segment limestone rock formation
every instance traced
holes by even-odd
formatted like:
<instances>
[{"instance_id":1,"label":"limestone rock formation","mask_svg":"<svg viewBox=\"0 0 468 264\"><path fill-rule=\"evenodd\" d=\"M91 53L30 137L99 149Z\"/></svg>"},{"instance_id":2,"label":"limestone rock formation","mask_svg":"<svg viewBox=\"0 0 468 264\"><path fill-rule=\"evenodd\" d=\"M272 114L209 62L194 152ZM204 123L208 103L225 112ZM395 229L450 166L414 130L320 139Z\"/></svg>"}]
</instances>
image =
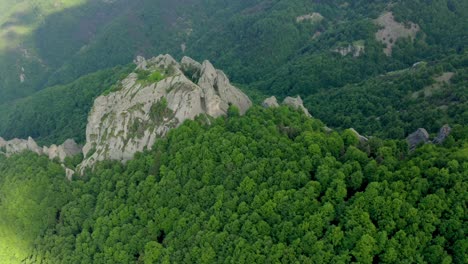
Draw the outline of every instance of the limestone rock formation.
<instances>
[{"instance_id":1,"label":"limestone rock formation","mask_svg":"<svg viewBox=\"0 0 468 264\"><path fill-rule=\"evenodd\" d=\"M429 135L425 128L419 128L418 130L411 134L407 137L407 141L410 148L410 150L414 150L416 147L417 146L422 143L427 143L429 140Z\"/></svg>"},{"instance_id":2,"label":"limestone rock formation","mask_svg":"<svg viewBox=\"0 0 468 264\"><path fill-rule=\"evenodd\" d=\"M42 154L42 151L36 143L30 136L27 140L23 139L17 139L17 138L7 141L2 138L0 138L0 148L2 148L4 153L8 156L15 154L17 154L27 150L32 151L38 154Z\"/></svg>"},{"instance_id":3,"label":"limestone rock formation","mask_svg":"<svg viewBox=\"0 0 468 264\"><path fill-rule=\"evenodd\" d=\"M298 96L294 98L292 97L287 97L284 99L282 104L285 105L293 107L293 108L302 110L306 116L311 117L313 117L312 116L306 108L304 107L303 102L300 96Z\"/></svg>"},{"instance_id":4,"label":"limestone rock formation","mask_svg":"<svg viewBox=\"0 0 468 264\"><path fill-rule=\"evenodd\" d=\"M448 124L445 124L440 130L437 137L433 140L433 143L436 144L442 144L450 134L452 129L451 128Z\"/></svg>"},{"instance_id":5,"label":"limestone rock formation","mask_svg":"<svg viewBox=\"0 0 468 264\"><path fill-rule=\"evenodd\" d=\"M272 96L268 98L263 101L262 106L266 108L272 108L279 107L279 105L277 101L277 98L274 96Z\"/></svg>"},{"instance_id":6,"label":"limestone rock formation","mask_svg":"<svg viewBox=\"0 0 468 264\"><path fill-rule=\"evenodd\" d=\"M73 156L81 153L81 149L79 145L72 139L67 139L61 146L53 145L49 147L43 146L45 147L40 148L34 140L30 136L27 140L23 139L17 139L17 138L7 141L0 137L0 148L3 149L3 153L8 156L20 153L24 151L30 151L34 152L39 155L47 155L50 159L59 158L60 162L64 162L65 158Z\"/></svg>"},{"instance_id":7,"label":"limestone rock formation","mask_svg":"<svg viewBox=\"0 0 468 264\"><path fill-rule=\"evenodd\" d=\"M188 119L193 119L197 116L202 115L217 117L226 114L230 104L237 106L242 115L250 108L252 104L249 98L237 88L231 85L227 77L222 71L215 69L209 61L205 61L201 64L187 57L179 63L169 55L161 55L147 60L139 56L135 61L137 65L136 71L119 83L120 90L98 97L89 115L86 133L86 144L83 149L85 158L80 166L81 173L86 168L92 167L95 162L110 159L124 162L132 158L135 153L152 147L156 140L164 136L169 130L178 126Z\"/></svg>"},{"instance_id":8,"label":"limestone rock formation","mask_svg":"<svg viewBox=\"0 0 468 264\"><path fill-rule=\"evenodd\" d=\"M53 159L58 158L63 163L66 157L70 157L78 154L82 151L81 149L76 142L72 139L67 139L63 144L58 146L54 144L49 147L44 146L42 151L44 155L48 155L49 159Z\"/></svg>"},{"instance_id":9,"label":"limestone rock formation","mask_svg":"<svg viewBox=\"0 0 468 264\"><path fill-rule=\"evenodd\" d=\"M75 171L66 167L64 164L61 165L62 167L65 171L65 175L68 180L71 181L75 173Z\"/></svg>"}]
</instances>

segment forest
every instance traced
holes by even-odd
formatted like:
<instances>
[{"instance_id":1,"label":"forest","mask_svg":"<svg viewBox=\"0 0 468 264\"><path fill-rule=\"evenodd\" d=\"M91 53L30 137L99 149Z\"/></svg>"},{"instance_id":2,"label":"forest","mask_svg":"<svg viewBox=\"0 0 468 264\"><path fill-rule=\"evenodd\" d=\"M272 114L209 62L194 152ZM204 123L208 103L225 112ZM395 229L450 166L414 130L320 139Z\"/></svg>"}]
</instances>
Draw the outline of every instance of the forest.
<instances>
[{"instance_id":1,"label":"forest","mask_svg":"<svg viewBox=\"0 0 468 264\"><path fill-rule=\"evenodd\" d=\"M88 116L96 97L113 93L131 72L136 72L140 83L155 83L165 78L164 72L135 71L135 56L150 58L162 54L171 54L177 61L187 55L198 61L210 60L217 69L222 69L233 83L252 99L255 105L242 116L232 105L225 116L214 118L201 117L187 121L128 162L104 161L67 181L65 169L77 170L83 155L66 158L63 162L27 151L9 156L0 147L0 264L33 263L351 263L468 263L468 50L468 1L464 0L249 0L233 1L211 0L60 0L0 0L0 137L7 139L33 137L40 147L60 144L70 138L83 146ZM426 128L431 139L446 123L452 131L442 144L428 142L410 150L406 137L419 128ZM389 40L392 53L384 53L388 47L375 36L387 27L377 21L388 13L401 31L415 30L414 34ZM266 108L259 105L271 95L281 100L287 96L300 96L313 118L289 107ZM151 119L159 120L167 109L166 100L152 106ZM367 138L363 141L353 129Z\"/></svg>"},{"instance_id":2,"label":"forest","mask_svg":"<svg viewBox=\"0 0 468 264\"><path fill-rule=\"evenodd\" d=\"M0 246L0 256L9 256L28 263L320 263L466 263L467 242L466 235L466 212L468 168L468 128L457 126L443 145L427 144L410 153L406 141L373 139L363 144L349 129L342 132L325 132L321 122L290 108L267 109L255 106L242 118L232 110L229 117L217 118L211 126L201 121L186 121L181 127L173 130L150 151L139 154L125 165L115 162L103 162L85 176L68 183L58 177L61 168L55 163L31 153L0 161L1 211L6 213L1 226L14 226L19 232L1 231L11 242L7 248ZM27 210L16 210L19 203Z\"/></svg>"}]
</instances>

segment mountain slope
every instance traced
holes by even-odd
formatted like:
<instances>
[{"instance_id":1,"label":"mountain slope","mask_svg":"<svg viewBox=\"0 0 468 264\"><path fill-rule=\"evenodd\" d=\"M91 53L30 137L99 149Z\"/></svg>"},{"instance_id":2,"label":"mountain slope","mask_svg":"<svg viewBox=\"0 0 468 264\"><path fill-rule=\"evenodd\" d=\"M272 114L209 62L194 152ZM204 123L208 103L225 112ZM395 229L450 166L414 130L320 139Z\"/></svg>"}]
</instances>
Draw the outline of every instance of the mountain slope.
<instances>
[{"instance_id":1,"label":"mountain slope","mask_svg":"<svg viewBox=\"0 0 468 264\"><path fill-rule=\"evenodd\" d=\"M464 210L467 190L467 130L455 130L447 141L450 145L441 146L429 144L409 155L400 141L375 141L366 146L360 144L357 137L349 131L340 134L323 132L322 123L285 107L270 109L254 107L244 116L219 117L210 125L190 120L169 133L166 139L158 141L152 150L138 155L126 165L115 162L100 163L87 179L78 179L70 183L72 198L58 210L52 225L44 225L40 236L35 241L33 252L28 250L26 263L88 263L93 262L142 263L222 263L226 262L247 263L296 262L307 263L322 262L404 263L409 261L435 263L464 263L466 235ZM18 181L17 185L27 187L32 183ZM9 175L4 169L0 165L0 175ZM14 160L5 163L15 167Z\"/></svg>"},{"instance_id":2,"label":"mountain slope","mask_svg":"<svg viewBox=\"0 0 468 264\"><path fill-rule=\"evenodd\" d=\"M273 90L276 95L299 93L303 96L313 93L316 89L341 86L349 82L356 82L387 71L405 68L420 60L439 58L451 52L462 52L467 45L466 33L468 4L462 0L414 1L377 1L370 3L361 0L345 1L306 1L302 0L286 1L274 0L215 1L201 0L158 1L140 0L136 1L118 0L114 1L63 1L63 5L50 9L60 11L52 14L46 8L26 9L25 14L32 19L34 27L18 39L20 45L1 52L2 84L0 88L1 101L24 96L35 90L59 83L67 83L86 73L128 62L138 55L150 56L162 53L172 53L179 59L184 53L196 59L210 58L213 63L224 69L233 81L246 84L261 81L257 87L264 90ZM373 20L388 11L393 12L396 22L403 24L414 23L421 29L412 41L391 39L396 42L391 58L384 54L384 46L374 37L379 28ZM356 58L350 55L343 57L333 50L341 50L349 45L363 47L363 55ZM18 12L8 15L2 26L11 24ZM289 72L294 72L299 78L288 78ZM26 76L24 83L20 82L22 74ZM2 40L9 40L5 35Z\"/></svg>"}]
</instances>

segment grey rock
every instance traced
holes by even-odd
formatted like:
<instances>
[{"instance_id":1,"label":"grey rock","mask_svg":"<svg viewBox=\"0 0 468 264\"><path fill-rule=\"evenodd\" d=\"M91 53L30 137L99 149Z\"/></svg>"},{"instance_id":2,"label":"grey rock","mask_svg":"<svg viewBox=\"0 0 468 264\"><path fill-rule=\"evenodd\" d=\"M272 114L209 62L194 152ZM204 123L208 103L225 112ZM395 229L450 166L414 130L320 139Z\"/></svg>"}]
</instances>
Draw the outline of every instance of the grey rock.
<instances>
[{"instance_id":1,"label":"grey rock","mask_svg":"<svg viewBox=\"0 0 468 264\"><path fill-rule=\"evenodd\" d=\"M354 133L358 138L360 143L365 143L369 141L369 139L368 138L361 135L353 128L350 128L350 131Z\"/></svg>"},{"instance_id":2,"label":"grey rock","mask_svg":"<svg viewBox=\"0 0 468 264\"><path fill-rule=\"evenodd\" d=\"M35 141L30 137L26 140L17 138L7 141L0 137L0 147L5 148L5 154L8 156L20 153L24 151L31 151L39 155L45 155L49 157L49 159L59 158L60 161L63 162L65 158L76 155L81 153L81 148L77 145L75 141L71 139L66 140L63 144L58 146L54 144L48 147L47 146L39 147Z\"/></svg>"},{"instance_id":3,"label":"grey rock","mask_svg":"<svg viewBox=\"0 0 468 264\"><path fill-rule=\"evenodd\" d=\"M132 73L120 83L123 89L97 98L89 115L86 131L86 143L83 149L84 159L79 169L82 174L85 168L91 168L97 161L108 160L117 160L125 162L133 158L134 154L145 149L151 149L156 140L166 135L168 131L178 126L188 119L193 119L200 115L208 115L214 117L226 115L230 104L237 106L242 115L250 108L252 104L249 98L237 88L231 85L227 77L222 71L215 69L209 61L205 61L201 64L187 57L182 60L180 64L169 55L161 55L145 61L139 59L139 65L144 65L150 71L164 72L164 79L154 83L138 81L136 73ZM196 74L186 75L191 69L195 70ZM137 69L143 69L138 65Z\"/></svg>"},{"instance_id":4,"label":"grey rock","mask_svg":"<svg viewBox=\"0 0 468 264\"><path fill-rule=\"evenodd\" d=\"M448 124L447 124L440 129L438 135L433 141L434 144L442 144L450 134L452 129L451 128Z\"/></svg>"},{"instance_id":5,"label":"grey rock","mask_svg":"<svg viewBox=\"0 0 468 264\"><path fill-rule=\"evenodd\" d=\"M82 151L79 145L72 139L67 139L63 144L58 146L56 145L52 145L49 147L44 147L43 150L44 154L48 156L50 158L48 159L53 159L58 158L62 163L67 157L71 157L74 156L78 154Z\"/></svg>"},{"instance_id":6,"label":"grey rock","mask_svg":"<svg viewBox=\"0 0 468 264\"><path fill-rule=\"evenodd\" d=\"M132 62L137 65L137 69L141 69L145 70L147 65L145 58L141 56L137 56L135 60Z\"/></svg>"},{"instance_id":7,"label":"grey rock","mask_svg":"<svg viewBox=\"0 0 468 264\"><path fill-rule=\"evenodd\" d=\"M290 106L296 109L302 110L306 116L311 117L313 117L312 116L306 108L304 107L303 102L300 96L295 97L297 98L290 97L286 97L283 102L282 104L285 105Z\"/></svg>"},{"instance_id":8,"label":"grey rock","mask_svg":"<svg viewBox=\"0 0 468 264\"><path fill-rule=\"evenodd\" d=\"M65 170L66 177L70 182L75 174L75 171L66 167L63 163L62 165L61 165L64 170Z\"/></svg>"},{"instance_id":9,"label":"grey rock","mask_svg":"<svg viewBox=\"0 0 468 264\"><path fill-rule=\"evenodd\" d=\"M268 98L263 101L262 106L266 108L272 108L279 107L279 105L277 101L277 98L274 96L272 96Z\"/></svg>"},{"instance_id":10,"label":"grey rock","mask_svg":"<svg viewBox=\"0 0 468 264\"><path fill-rule=\"evenodd\" d=\"M407 137L407 140L410 150L414 150L419 144L426 143L429 141L429 135L425 128L419 128L418 130L411 134Z\"/></svg>"},{"instance_id":11,"label":"grey rock","mask_svg":"<svg viewBox=\"0 0 468 264\"><path fill-rule=\"evenodd\" d=\"M8 156L20 153L24 151L32 151L38 154L42 154L42 150L30 136L27 140L21 139L17 139L17 138L7 141L3 140L0 144L1 147L5 148L5 154Z\"/></svg>"},{"instance_id":12,"label":"grey rock","mask_svg":"<svg viewBox=\"0 0 468 264\"><path fill-rule=\"evenodd\" d=\"M189 57L185 56L184 56L181 61L181 70L183 71L186 76L194 80L194 79L198 80L200 78L200 74L202 67L202 65L198 62Z\"/></svg>"},{"instance_id":13,"label":"grey rock","mask_svg":"<svg viewBox=\"0 0 468 264\"><path fill-rule=\"evenodd\" d=\"M81 153L81 149L79 145L72 139L67 139L63 144L59 146L55 145L39 147L35 141L30 137L26 140L17 138L7 141L0 137L0 149L1 147L0 153L8 157L12 155L20 153L26 151L31 151L39 155L43 155L47 156L50 160L57 158L63 163L66 157L70 157ZM66 178L70 180L75 173L72 169L66 168L62 163L62 166L65 170Z\"/></svg>"}]
</instances>

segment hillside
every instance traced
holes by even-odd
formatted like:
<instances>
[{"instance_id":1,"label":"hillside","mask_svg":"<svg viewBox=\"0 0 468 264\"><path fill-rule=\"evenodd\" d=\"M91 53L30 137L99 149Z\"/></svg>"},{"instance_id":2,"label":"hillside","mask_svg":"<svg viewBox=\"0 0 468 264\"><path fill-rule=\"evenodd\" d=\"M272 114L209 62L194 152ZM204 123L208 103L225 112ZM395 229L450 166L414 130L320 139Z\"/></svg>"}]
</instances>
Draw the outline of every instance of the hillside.
<instances>
[{"instance_id":1,"label":"hillside","mask_svg":"<svg viewBox=\"0 0 468 264\"><path fill-rule=\"evenodd\" d=\"M9 256L12 263L21 258L27 263L247 263L296 262L307 263L324 262L397 263L416 262L439 263L464 263L466 259L466 220L467 168L467 129L456 129L444 146L429 144L408 155L402 142L374 140L363 146L352 132L325 134L322 122L287 108L264 109L257 106L248 111L246 116L219 117L210 126L192 120L173 130L150 151L141 154L124 166L117 162L103 162L86 178L79 178L66 184L51 175L60 174L58 166L34 154L13 157L7 160L0 157L0 189L3 195L0 208L3 215L0 227L23 231L14 233L1 229L3 240L12 241L7 248L0 246L0 256ZM27 170L32 163L35 167L32 176ZM24 211L13 210L19 202ZM36 189L38 182L49 187Z\"/></svg>"},{"instance_id":2,"label":"hillside","mask_svg":"<svg viewBox=\"0 0 468 264\"><path fill-rule=\"evenodd\" d=\"M1 8L12 7L1 15L1 38L4 48L0 50L0 102L24 96L51 85L68 83L81 76L101 69L127 63L138 55L149 57L155 54L169 53L180 59L184 54L199 60L210 58L214 64L224 69L234 82L246 84L256 83L260 89L272 91L277 95L298 94L306 96L322 88L337 87L383 73L408 67L417 61L437 59L451 53L462 53L467 45L466 33L468 4L462 0L416 1L377 1L370 3L361 0L345 1L264 0L222 1L193 0L189 1L148 0L84 1L22 1L12 5L7 1L1 1ZM389 40L378 39L377 32L382 27L392 34L392 55L387 57L384 49ZM407 23L413 23L418 29L409 41L403 32ZM388 29L376 19L391 11L395 21L391 20ZM362 56L342 55L358 48Z\"/></svg>"}]
</instances>

